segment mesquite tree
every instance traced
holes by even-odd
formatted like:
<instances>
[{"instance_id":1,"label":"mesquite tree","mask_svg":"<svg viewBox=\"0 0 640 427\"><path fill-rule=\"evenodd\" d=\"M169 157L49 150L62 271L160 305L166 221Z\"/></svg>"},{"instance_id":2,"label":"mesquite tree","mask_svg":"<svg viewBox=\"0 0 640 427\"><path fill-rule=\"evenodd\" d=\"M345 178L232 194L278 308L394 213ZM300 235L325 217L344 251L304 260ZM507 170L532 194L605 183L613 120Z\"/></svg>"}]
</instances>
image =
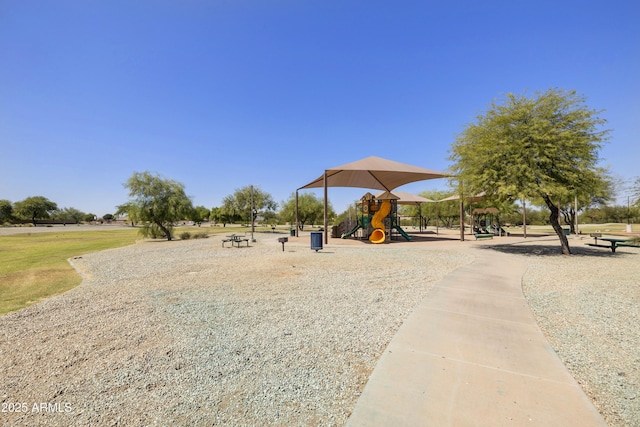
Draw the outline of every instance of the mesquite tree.
<instances>
[{"instance_id":1,"label":"mesquite tree","mask_svg":"<svg viewBox=\"0 0 640 427\"><path fill-rule=\"evenodd\" d=\"M599 112L588 108L585 103L585 98L572 91L551 89L530 98L523 95L507 94L503 102L493 102L487 112L478 116L476 122L467 125L452 146L450 159L455 162L451 170L468 193L473 194L483 191L491 198L502 199L524 199L541 198L549 211L549 220L560 241L563 254L571 254L567 238L558 220L559 214L558 201L566 200L575 194L581 195L594 193L603 187L602 169L598 169L599 153L602 144L607 141L609 131L600 128L606 121L598 116Z\"/></svg>"},{"instance_id":2,"label":"mesquite tree","mask_svg":"<svg viewBox=\"0 0 640 427\"><path fill-rule=\"evenodd\" d=\"M183 184L173 180L166 179L148 172L135 172L124 185L129 191L130 201L118 207L118 214L126 212L132 222L142 222L141 234L146 237L164 237L168 240L172 240L172 231L174 223L189 217L193 209L191 200L185 193Z\"/></svg>"}]
</instances>

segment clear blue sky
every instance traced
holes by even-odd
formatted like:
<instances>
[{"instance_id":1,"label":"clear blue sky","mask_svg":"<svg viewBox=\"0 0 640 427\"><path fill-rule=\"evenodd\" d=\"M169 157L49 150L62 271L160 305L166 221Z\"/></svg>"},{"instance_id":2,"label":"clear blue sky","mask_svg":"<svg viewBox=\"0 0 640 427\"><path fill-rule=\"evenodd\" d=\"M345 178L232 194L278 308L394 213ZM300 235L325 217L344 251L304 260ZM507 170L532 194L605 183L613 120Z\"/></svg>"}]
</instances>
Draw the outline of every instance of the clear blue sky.
<instances>
[{"instance_id":1,"label":"clear blue sky","mask_svg":"<svg viewBox=\"0 0 640 427\"><path fill-rule=\"evenodd\" d=\"M135 171L149 171L182 182L195 205L220 206L223 197L246 185L257 185L280 202L327 169L372 155L444 172L450 164L448 149L461 129L504 93L532 93L550 88L573 89L586 96L588 106L601 111L613 131L611 141L602 151L603 163L617 176L628 179L640 174L640 3L635 0L607 1L358 1L128 0L26 1L0 0L0 198L14 202L40 194L62 206L103 215L129 199L123 184ZM365 193L366 189L330 189L328 197L338 212ZM407 185L400 189L413 192L448 188L445 179Z\"/></svg>"}]
</instances>

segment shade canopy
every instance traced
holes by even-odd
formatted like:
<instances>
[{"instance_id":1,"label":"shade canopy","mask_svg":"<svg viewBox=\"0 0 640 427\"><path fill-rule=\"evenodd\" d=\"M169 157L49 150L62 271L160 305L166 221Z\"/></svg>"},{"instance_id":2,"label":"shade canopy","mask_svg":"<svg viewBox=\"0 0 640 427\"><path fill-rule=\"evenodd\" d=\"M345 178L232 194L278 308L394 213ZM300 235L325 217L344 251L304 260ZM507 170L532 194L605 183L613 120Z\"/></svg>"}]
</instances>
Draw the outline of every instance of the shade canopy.
<instances>
[{"instance_id":1,"label":"shade canopy","mask_svg":"<svg viewBox=\"0 0 640 427\"><path fill-rule=\"evenodd\" d=\"M483 215L492 214L496 214L500 212L497 208L493 207L490 207L486 208L477 208L472 211L473 215L480 215L485 214Z\"/></svg>"},{"instance_id":2,"label":"shade canopy","mask_svg":"<svg viewBox=\"0 0 640 427\"><path fill-rule=\"evenodd\" d=\"M419 205L422 203L432 203L436 201L417 195L406 192L398 191L394 191L393 194L398 197L397 204L402 205ZM381 193L376 196L377 200L381 198L380 196L385 193Z\"/></svg>"},{"instance_id":3,"label":"shade canopy","mask_svg":"<svg viewBox=\"0 0 640 427\"><path fill-rule=\"evenodd\" d=\"M410 183L424 180L448 177L449 175L444 173L377 157L371 156L364 159L326 170L326 187L350 187L376 189L390 191L400 186ZM325 186L323 175L298 189L321 188Z\"/></svg>"},{"instance_id":4,"label":"shade canopy","mask_svg":"<svg viewBox=\"0 0 640 427\"><path fill-rule=\"evenodd\" d=\"M480 193L474 196L465 197L465 200L472 202L477 202L483 200L486 195L485 191ZM439 202L448 201L459 200L461 196L457 195L454 195L438 201Z\"/></svg>"}]
</instances>

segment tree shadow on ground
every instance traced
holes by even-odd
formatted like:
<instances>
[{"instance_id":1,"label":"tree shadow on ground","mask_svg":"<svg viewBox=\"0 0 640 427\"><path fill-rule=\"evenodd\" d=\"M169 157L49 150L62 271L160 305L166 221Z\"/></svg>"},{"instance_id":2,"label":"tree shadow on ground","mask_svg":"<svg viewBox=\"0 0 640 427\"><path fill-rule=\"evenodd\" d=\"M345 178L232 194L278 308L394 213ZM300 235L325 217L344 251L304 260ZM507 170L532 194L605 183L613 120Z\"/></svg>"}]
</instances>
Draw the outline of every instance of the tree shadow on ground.
<instances>
[{"instance_id":1,"label":"tree shadow on ground","mask_svg":"<svg viewBox=\"0 0 640 427\"><path fill-rule=\"evenodd\" d=\"M489 250L503 253L527 256L545 257L550 256L563 256L560 244L536 242L535 243L521 242L516 243L489 245L483 246L478 249ZM620 251L620 247L614 254L610 249L600 248L592 248L579 245L569 245L573 256L584 256L601 258L620 257L624 257L638 255L635 253Z\"/></svg>"}]
</instances>

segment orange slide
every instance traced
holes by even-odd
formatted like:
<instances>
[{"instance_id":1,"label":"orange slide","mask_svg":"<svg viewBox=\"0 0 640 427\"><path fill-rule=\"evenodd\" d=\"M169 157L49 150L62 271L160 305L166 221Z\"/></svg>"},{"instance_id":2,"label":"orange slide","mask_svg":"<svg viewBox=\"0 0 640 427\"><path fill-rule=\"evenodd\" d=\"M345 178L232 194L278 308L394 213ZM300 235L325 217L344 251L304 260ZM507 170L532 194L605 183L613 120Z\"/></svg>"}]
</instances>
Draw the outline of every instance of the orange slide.
<instances>
[{"instance_id":1,"label":"orange slide","mask_svg":"<svg viewBox=\"0 0 640 427\"><path fill-rule=\"evenodd\" d=\"M384 242L386 238L385 227L383 222L384 218L388 215L391 209L391 204L389 200L383 200L379 210L373 217L371 221L371 224L374 230L370 236L369 239L371 243L379 244Z\"/></svg>"}]
</instances>

